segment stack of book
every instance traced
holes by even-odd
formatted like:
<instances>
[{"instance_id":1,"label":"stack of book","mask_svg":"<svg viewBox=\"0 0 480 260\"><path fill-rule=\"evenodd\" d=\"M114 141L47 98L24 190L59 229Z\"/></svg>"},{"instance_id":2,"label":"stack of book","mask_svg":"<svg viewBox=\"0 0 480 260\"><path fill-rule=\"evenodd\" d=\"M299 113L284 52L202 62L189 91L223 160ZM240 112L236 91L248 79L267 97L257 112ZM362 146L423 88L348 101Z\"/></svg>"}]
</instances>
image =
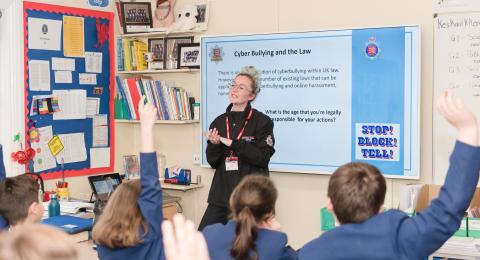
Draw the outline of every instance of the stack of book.
<instances>
[{"instance_id":1,"label":"stack of book","mask_svg":"<svg viewBox=\"0 0 480 260\"><path fill-rule=\"evenodd\" d=\"M157 109L157 120L193 120L194 116L192 107L196 100L192 97L189 97L188 93L183 88L172 86L168 86L166 82L147 78L139 78L133 77L122 79L117 76L116 81L117 87L115 93L115 119L135 120L139 120L138 105L141 96L145 96L148 102L154 104Z\"/></svg>"},{"instance_id":2,"label":"stack of book","mask_svg":"<svg viewBox=\"0 0 480 260\"><path fill-rule=\"evenodd\" d=\"M144 57L148 50L148 45L144 42L137 39L132 39L122 38L124 39L119 38L117 41L117 71L140 71L148 69L148 64Z\"/></svg>"}]
</instances>

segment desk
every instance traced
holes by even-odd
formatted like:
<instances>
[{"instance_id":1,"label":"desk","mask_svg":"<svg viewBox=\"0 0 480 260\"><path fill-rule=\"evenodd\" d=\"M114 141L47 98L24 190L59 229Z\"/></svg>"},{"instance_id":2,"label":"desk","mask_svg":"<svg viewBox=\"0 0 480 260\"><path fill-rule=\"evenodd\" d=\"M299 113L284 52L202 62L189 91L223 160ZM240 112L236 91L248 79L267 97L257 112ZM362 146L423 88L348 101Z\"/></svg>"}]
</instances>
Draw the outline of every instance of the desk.
<instances>
[{"instance_id":1,"label":"desk","mask_svg":"<svg viewBox=\"0 0 480 260\"><path fill-rule=\"evenodd\" d=\"M167 190L183 191L185 192L191 190L197 189L203 187L203 184L198 184L182 185L178 185L174 184L166 183L162 180L161 181L161 185L162 189Z\"/></svg>"},{"instance_id":2,"label":"desk","mask_svg":"<svg viewBox=\"0 0 480 260\"><path fill-rule=\"evenodd\" d=\"M191 220L198 224L203 213L199 209L198 203L199 199L198 189L202 188L205 185L201 184L179 185L165 183L161 179L161 186L164 191L164 193L171 194L178 197L182 198L181 208L180 212L184 214L186 218Z\"/></svg>"},{"instance_id":3,"label":"desk","mask_svg":"<svg viewBox=\"0 0 480 260\"><path fill-rule=\"evenodd\" d=\"M438 257L452 258L456 259L475 260L480 260L480 239L476 239L467 237L452 237L439 249L433 254L428 258L433 260L433 256Z\"/></svg>"}]
</instances>

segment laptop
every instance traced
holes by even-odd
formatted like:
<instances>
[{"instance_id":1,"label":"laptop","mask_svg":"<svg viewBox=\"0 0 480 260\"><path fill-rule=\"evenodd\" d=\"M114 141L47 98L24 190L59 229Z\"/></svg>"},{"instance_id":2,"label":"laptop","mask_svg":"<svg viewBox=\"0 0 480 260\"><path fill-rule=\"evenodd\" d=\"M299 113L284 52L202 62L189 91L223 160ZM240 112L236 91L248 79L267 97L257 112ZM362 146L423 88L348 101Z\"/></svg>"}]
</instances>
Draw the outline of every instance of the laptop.
<instances>
[{"instance_id":1,"label":"laptop","mask_svg":"<svg viewBox=\"0 0 480 260\"><path fill-rule=\"evenodd\" d=\"M106 200L115 189L120 185L122 181L121 176L117 173L110 173L112 174L97 175L88 177L88 180L92 190L96 198L102 200Z\"/></svg>"}]
</instances>

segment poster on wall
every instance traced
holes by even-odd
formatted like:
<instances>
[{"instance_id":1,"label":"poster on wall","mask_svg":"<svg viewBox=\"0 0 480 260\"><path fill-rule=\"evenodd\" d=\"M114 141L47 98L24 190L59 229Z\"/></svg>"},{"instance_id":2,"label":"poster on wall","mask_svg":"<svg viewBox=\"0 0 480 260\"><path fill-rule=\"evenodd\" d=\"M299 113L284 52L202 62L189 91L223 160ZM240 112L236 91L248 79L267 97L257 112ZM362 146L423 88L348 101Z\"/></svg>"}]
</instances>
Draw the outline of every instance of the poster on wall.
<instances>
[{"instance_id":1,"label":"poster on wall","mask_svg":"<svg viewBox=\"0 0 480 260\"><path fill-rule=\"evenodd\" d=\"M274 120L275 152L269 163L270 171L280 171L322 174L331 173L342 164L352 161L363 161L376 165L387 177L415 179L419 177L419 81L420 59L420 28L416 25L395 27L309 32L210 37L202 37L202 131L207 131L210 124L215 118L224 112L229 103L228 94L231 82L243 66L253 65L262 72L260 78L261 92L251 105ZM208 166L204 152L201 165ZM202 151L206 149L206 138L202 143Z\"/></svg>"},{"instance_id":2,"label":"poster on wall","mask_svg":"<svg viewBox=\"0 0 480 260\"><path fill-rule=\"evenodd\" d=\"M480 114L480 35L479 31L480 27L480 13L471 12L465 13L439 14L433 21L434 25L434 82L433 86L435 100L446 89L450 89L454 95L461 97L466 105L478 118ZM456 130L438 113L433 112L433 182L436 184L443 184L449 164L450 155L453 150L457 134Z\"/></svg>"},{"instance_id":3,"label":"poster on wall","mask_svg":"<svg viewBox=\"0 0 480 260\"><path fill-rule=\"evenodd\" d=\"M433 13L439 14L441 13L462 12L467 12L480 11L480 1L476 0L432 0L432 9Z\"/></svg>"}]
</instances>

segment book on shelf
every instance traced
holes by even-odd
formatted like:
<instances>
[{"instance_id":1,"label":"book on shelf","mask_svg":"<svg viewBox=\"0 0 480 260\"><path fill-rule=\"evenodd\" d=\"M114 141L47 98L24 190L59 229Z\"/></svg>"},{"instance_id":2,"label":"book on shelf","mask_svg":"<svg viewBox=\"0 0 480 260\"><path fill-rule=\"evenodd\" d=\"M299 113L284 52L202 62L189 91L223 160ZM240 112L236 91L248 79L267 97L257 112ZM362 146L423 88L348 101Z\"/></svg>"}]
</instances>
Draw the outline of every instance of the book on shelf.
<instances>
[{"instance_id":1,"label":"book on shelf","mask_svg":"<svg viewBox=\"0 0 480 260\"><path fill-rule=\"evenodd\" d=\"M120 31L122 32L124 31L123 27L124 27L123 23L123 19L122 16L120 2L122 1L118 0L115 0L115 4L116 10L115 8L117 15L117 21L119 25Z\"/></svg>"},{"instance_id":2,"label":"book on shelf","mask_svg":"<svg viewBox=\"0 0 480 260\"><path fill-rule=\"evenodd\" d=\"M124 62L123 47L123 43L121 38L117 39L117 70L119 71L123 71L124 69Z\"/></svg>"},{"instance_id":3,"label":"book on shelf","mask_svg":"<svg viewBox=\"0 0 480 260\"><path fill-rule=\"evenodd\" d=\"M135 120L139 120L138 109L138 103L142 95L145 96L147 101L153 104L157 109L157 120L193 120L192 105L195 101L194 97L190 97L187 91L179 87L167 84L166 81L155 80L147 77L131 77L122 79L117 76L116 79L118 94L115 95L116 99L115 106L115 119Z\"/></svg>"},{"instance_id":4,"label":"book on shelf","mask_svg":"<svg viewBox=\"0 0 480 260\"><path fill-rule=\"evenodd\" d=\"M148 52L148 48L147 44L141 41L134 41L133 43L136 61L136 64L137 70L145 70L148 68L148 64L144 57L146 52Z\"/></svg>"}]
</instances>

